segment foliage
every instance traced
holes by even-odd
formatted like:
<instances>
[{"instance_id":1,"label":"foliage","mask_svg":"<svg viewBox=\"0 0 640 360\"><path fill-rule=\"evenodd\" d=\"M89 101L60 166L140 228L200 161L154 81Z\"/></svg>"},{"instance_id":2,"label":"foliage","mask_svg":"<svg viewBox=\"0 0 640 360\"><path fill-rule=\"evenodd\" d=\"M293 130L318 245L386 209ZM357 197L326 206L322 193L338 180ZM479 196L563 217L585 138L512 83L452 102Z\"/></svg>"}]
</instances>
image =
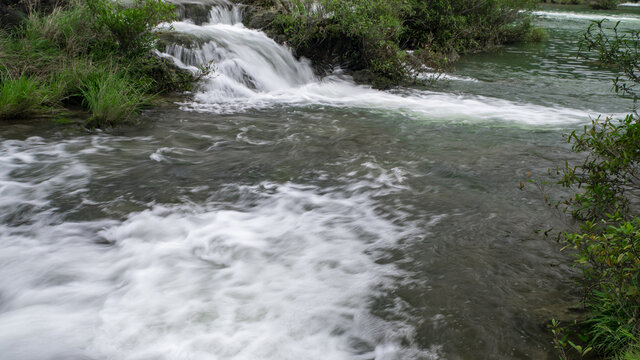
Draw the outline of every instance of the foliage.
<instances>
[{"instance_id":1,"label":"foliage","mask_svg":"<svg viewBox=\"0 0 640 360\"><path fill-rule=\"evenodd\" d=\"M565 239L567 245L577 250L576 263L582 266L589 291L588 306L591 313L585 324L591 336L590 341L593 347L601 353L612 356L623 353L639 343L640 328L640 218L636 217L628 221L618 215L611 215L599 221L587 221L583 224L581 233L566 234Z\"/></svg>"},{"instance_id":2,"label":"foliage","mask_svg":"<svg viewBox=\"0 0 640 360\"><path fill-rule=\"evenodd\" d=\"M640 125L636 116L630 114L624 120L616 121L609 118L604 120L598 119L594 120L590 126L586 126L581 133L573 132L569 135L569 142L573 143L572 151L577 152L586 152L587 156L582 164L571 167L566 165L562 172L562 177L560 184L575 191L574 196L565 202L571 206L573 215L581 220L605 219L607 214L629 214L630 199L636 197L640 188Z\"/></svg>"},{"instance_id":3,"label":"foliage","mask_svg":"<svg viewBox=\"0 0 640 360\"><path fill-rule=\"evenodd\" d=\"M581 221L581 231L565 233L562 238L564 249L571 249L575 257L575 265L583 270L584 302L590 316L581 324L588 337L586 346L578 348L569 343L578 352L588 346L605 356L618 359L627 358L632 359L640 343L640 219L637 206L640 187L640 125L636 114L630 114L624 120L596 119L579 134L575 131L568 136L573 151L586 154L584 161L579 165L573 166L566 164L564 168L558 171L562 176L559 183L572 190L573 195L564 201L575 218ZM565 338L555 339L554 344L559 350L561 358L566 355L567 342ZM553 332L554 336L563 328Z\"/></svg>"},{"instance_id":4,"label":"foliage","mask_svg":"<svg viewBox=\"0 0 640 360\"><path fill-rule=\"evenodd\" d=\"M367 68L378 74L398 80L404 75L402 64L403 53L398 45L398 40L403 28L401 14L407 8L405 0L325 0L315 3L310 1L304 2L297 0L292 3L288 13L279 15L274 24L278 32L284 33L293 47L303 54L314 56L310 54L318 49L326 49L337 52L338 60L357 69Z\"/></svg>"},{"instance_id":5,"label":"foliage","mask_svg":"<svg viewBox=\"0 0 640 360\"><path fill-rule=\"evenodd\" d=\"M144 88L140 89L135 85L140 83L135 81L127 76L123 76L122 72L106 68L101 68L87 76L83 81L81 89L83 102L92 113L89 126L103 126L107 125L112 126L119 122L131 120L133 114L139 110L144 104L149 102L150 97L144 94Z\"/></svg>"},{"instance_id":6,"label":"foliage","mask_svg":"<svg viewBox=\"0 0 640 360\"><path fill-rule=\"evenodd\" d=\"M588 57L590 52L595 51L598 55L599 60L614 67L620 71L622 75L617 77L614 81L615 91L637 97L639 95L636 89L640 81L640 31L633 31L622 33L618 31L619 21L612 27L606 26L607 20L603 20L592 23L585 34L583 39L580 44L581 53L584 57Z\"/></svg>"},{"instance_id":7,"label":"foliage","mask_svg":"<svg viewBox=\"0 0 640 360\"><path fill-rule=\"evenodd\" d=\"M57 8L47 15L32 12L21 26L12 32L0 32L0 73L4 74L0 81L1 96L5 104L2 117L10 118L32 114L47 114L67 103L83 105L94 114L89 125L111 126L121 121L130 121L133 114L151 99L154 92L175 90L186 90L193 82L192 78L180 73L150 53L155 37L153 29L158 23L173 19L172 6L159 0L136 0L129 8L108 0L78 0L63 8ZM26 92L30 92L27 100L21 100Z\"/></svg>"},{"instance_id":8,"label":"foliage","mask_svg":"<svg viewBox=\"0 0 640 360\"><path fill-rule=\"evenodd\" d=\"M106 45L115 46L121 52L134 55L138 55L146 52L152 48L152 43L156 38L153 28L160 23L173 20L175 17L173 5L159 0L136 0L131 4L125 6L113 0L88 0L87 5L95 17L94 27L96 32L101 32L105 28L111 37Z\"/></svg>"},{"instance_id":9,"label":"foliage","mask_svg":"<svg viewBox=\"0 0 640 360\"><path fill-rule=\"evenodd\" d=\"M532 8L536 2L529 0L488 0L484 1L466 0L428 0L412 2L411 12L406 15L405 23L407 28L403 35L403 41L407 47L416 49L428 47L440 52L450 52L464 53L477 51L497 46L506 42L522 39L532 27L527 16L520 10Z\"/></svg>"},{"instance_id":10,"label":"foliage","mask_svg":"<svg viewBox=\"0 0 640 360\"><path fill-rule=\"evenodd\" d=\"M39 108L44 101L41 91L41 85L38 79L24 76L14 79L4 75L0 80L0 119L23 117L33 113Z\"/></svg>"},{"instance_id":11,"label":"foliage","mask_svg":"<svg viewBox=\"0 0 640 360\"><path fill-rule=\"evenodd\" d=\"M597 118L580 132L573 131L567 138L574 152L585 154L584 162L575 166L566 165L557 171L561 176L560 184L571 190L573 195L564 201L575 218L581 221L580 232L565 233L563 237L565 248L571 249L575 257L575 264L582 269L585 293L584 304L589 313L588 318L581 324L588 337L588 346L607 358L637 360L640 351L640 215L638 211L640 188L640 125L637 113L633 113L620 120ZM622 34L617 31L617 24L610 28L603 26L604 20L590 25L581 44L582 56L588 56L595 50L600 62L616 68L623 75L614 81L616 91L638 98L633 88L640 82L638 75L638 36L636 32ZM559 351L561 357L566 356L564 349Z\"/></svg>"},{"instance_id":12,"label":"foliage","mask_svg":"<svg viewBox=\"0 0 640 360\"><path fill-rule=\"evenodd\" d=\"M590 2L590 6L594 9L598 9L607 10L616 9L617 5L621 2L617 0L593 0Z\"/></svg>"},{"instance_id":13,"label":"foliage","mask_svg":"<svg viewBox=\"0 0 640 360\"><path fill-rule=\"evenodd\" d=\"M397 82L423 66L445 66L459 54L487 49L508 42L527 40L541 40L541 32L530 25L528 17L522 10L534 6L534 0L372 0L290 0L288 9L278 16L272 25L276 33L283 33L292 47L300 54L314 58L326 56L326 52L318 55L318 49L327 50L335 55L332 59L321 59L346 65L355 70L366 69L377 75ZM406 50L412 50L416 57L408 56Z\"/></svg>"},{"instance_id":14,"label":"foliage","mask_svg":"<svg viewBox=\"0 0 640 360\"><path fill-rule=\"evenodd\" d=\"M553 336L553 344L558 353L561 360L565 360L569 359L569 355L568 350L572 349L577 352L580 356L582 358L594 349L590 346L580 345L571 340L570 335L574 335L566 326L563 326L557 319L552 319L549 327ZM580 341L584 343L588 339L579 333L576 335Z\"/></svg>"},{"instance_id":15,"label":"foliage","mask_svg":"<svg viewBox=\"0 0 640 360\"><path fill-rule=\"evenodd\" d=\"M583 0L540 0L540 2L546 3L548 2L556 4L569 4L573 5L582 4L583 2Z\"/></svg>"}]
</instances>

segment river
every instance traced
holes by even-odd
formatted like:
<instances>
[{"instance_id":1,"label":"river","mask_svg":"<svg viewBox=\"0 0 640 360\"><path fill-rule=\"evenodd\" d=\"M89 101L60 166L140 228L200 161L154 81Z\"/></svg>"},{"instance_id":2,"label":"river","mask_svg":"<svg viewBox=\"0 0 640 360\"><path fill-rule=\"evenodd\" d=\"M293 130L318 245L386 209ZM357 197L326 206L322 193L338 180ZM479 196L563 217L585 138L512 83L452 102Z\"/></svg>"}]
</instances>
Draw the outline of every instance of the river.
<instances>
[{"instance_id":1,"label":"river","mask_svg":"<svg viewBox=\"0 0 640 360\"><path fill-rule=\"evenodd\" d=\"M199 47L168 46L164 56L177 58L187 67L215 60L216 69L193 94L143 112L141 126L94 133L41 121L0 124L0 352L5 360L81 359L360 360L425 359L555 359L545 321L579 300L570 259L553 238L539 232L571 226L570 221L546 206L539 191L519 186L529 175L541 178L549 167L578 159L561 135L588 124L598 114L624 114L633 104L611 92L612 72L576 56L578 39L591 21L607 15L629 29L640 26L638 7L596 13L580 7L547 7L536 12L536 20L550 35L542 44L508 46L495 53L464 56L450 75L428 86L379 91L355 84L339 70L324 79L314 75L308 62L300 61L260 32L242 27L240 9L217 5L205 23L182 21L172 24L176 31L198 39Z\"/></svg>"}]
</instances>

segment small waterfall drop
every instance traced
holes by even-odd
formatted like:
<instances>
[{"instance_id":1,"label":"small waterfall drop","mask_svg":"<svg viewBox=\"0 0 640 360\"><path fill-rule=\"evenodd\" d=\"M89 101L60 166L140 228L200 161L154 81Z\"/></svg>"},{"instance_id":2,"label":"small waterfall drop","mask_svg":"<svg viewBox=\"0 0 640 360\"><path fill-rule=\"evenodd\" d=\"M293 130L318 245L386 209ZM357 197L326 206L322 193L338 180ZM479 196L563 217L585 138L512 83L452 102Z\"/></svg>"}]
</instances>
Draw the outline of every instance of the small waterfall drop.
<instances>
[{"instance_id":1,"label":"small waterfall drop","mask_svg":"<svg viewBox=\"0 0 640 360\"><path fill-rule=\"evenodd\" d=\"M243 6L234 4L226 0L208 0L210 8L206 19L199 13L198 17L167 24L163 28L171 28L174 41L168 44L160 55L171 59L176 65L196 73L206 72L204 78L190 100L180 103L183 110L219 113L232 113L254 109L264 109L280 105L295 106L320 105L325 106L358 108L384 112L391 111L402 113L414 118L432 121L505 121L531 125L563 125L568 123L585 122L585 111L559 107L555 108L488 97L437 92L414 89L402 89L395 91L381 91L355 84L350 76L333 74L322 78L315 76L309 60L297 59L290 49L277 43L263 32L247 28L242 24ZM448 77L454 81L476 81L475 79Z\"/></svg>"},{"instance_id":2,"label":"small waterfall drop","mask_svg":"<svg viewBox=\"0 0 640 360\"><path fill-rule=\"evenodd\" d=\"M278 44L260 31L248 29L242 25L242 7L223 1L214 4L209 14L209 21L200 26L188 21L174 22L172 26L175 31L185 36L186 44L172 44L167 46L163 55L174 59L175 63L194 72L209 68L211 72L201 85L201 92L196 95L196 100L205 103L222 103L239 98L249 98L261 93L266 93L300 86L316 80L308 61L300 61L295 58L289 49Z\"/></svg>"}]
</instances>

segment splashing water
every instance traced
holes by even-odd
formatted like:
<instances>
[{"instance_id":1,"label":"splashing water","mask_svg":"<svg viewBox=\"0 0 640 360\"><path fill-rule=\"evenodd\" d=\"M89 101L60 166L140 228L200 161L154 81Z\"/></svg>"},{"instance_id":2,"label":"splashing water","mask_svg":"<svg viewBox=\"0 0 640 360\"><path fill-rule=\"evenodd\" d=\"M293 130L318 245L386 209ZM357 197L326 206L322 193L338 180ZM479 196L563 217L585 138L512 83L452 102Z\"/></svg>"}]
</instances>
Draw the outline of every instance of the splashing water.
<instances>
[{"instance_id":1,"label":"splashing water","mask_svg":"<svg viewBox=\"0 0 640 360\"><path fill-rule=\"evenodd\" d=\"M201 112L230 113L281 106L304 106L315 105L372 109L405 113L424 120L471 121L509 121L531 125L555 125L584 122L585 111L558 107L553 108L523 103L516 103L488 97L416 91L405 93L379 91L367 86L356 85L349 76L329 76L322 79L315 76L308 61L296 59L288 48L280 45L260 31L245 28L241 22L241 10L234 6L226 4L211 12L209 22L200 26L187 22L177 22L170 25L178 32L196 40L189 45L172 44L167 46L163 56L173 59L176 64L196 73L200 67L213 63L216 69L200 86L199 90L193 96L193 101L181 103L182 109Z\"/></svg>"}]
</instances>

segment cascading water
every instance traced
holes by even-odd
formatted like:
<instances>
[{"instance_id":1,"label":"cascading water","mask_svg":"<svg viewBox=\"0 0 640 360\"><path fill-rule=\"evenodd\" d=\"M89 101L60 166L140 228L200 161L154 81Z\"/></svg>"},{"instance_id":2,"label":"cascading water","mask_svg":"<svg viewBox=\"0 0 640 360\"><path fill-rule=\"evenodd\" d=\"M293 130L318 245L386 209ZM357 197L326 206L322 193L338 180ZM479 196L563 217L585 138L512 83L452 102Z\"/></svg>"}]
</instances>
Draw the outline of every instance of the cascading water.
<instances>
[{"instance_id":1,"label":"cascading water","mask_svg":"<svg viewBox=\"0 0 640 360\"><path fill-rule=\"evenodd\" d=\"M250 98L262 93L266 93L298 87L316 80L308 63L296 60L291 51L281 46L261 32L245 28L242 24L242 10L239 6L224 2L213 6L207 23L198 26L190 22L178 22L171 24L174 30L197 38L191 46L174 44L166 47L165 56L170 56L178 64L189 70L195 71L204 66L213 65L215 70L201 85L201 92L196 95L196 101L207 103L223 103L241 98Z\"/></svg>"},{"instance_id":2,"label":"cascading water","mask_svg":"<svg viewBox=\"0 0 640 360\"><path fill-rule=\"evenodd\" d=\"M309 61L296 59L289 49L277 43L262 32L244 27L242 23L242 7L226 2L217 2L210 12L208 21L199 26L187 20L170 24L174 31L184 36L186 44L169 44L161 55L172 59L178 65L195 73L210 65L215 69L201 82L199 90L193 95L193 101L182 103L183 109L205 112L232 113L244 110L265 108L281 105L322 105L338 107L356 107L367 109L391 110L409 114L429 120L502 120L507 119L525 124L537 125L546 124L553 125L584 121L584 112L560 107L552 108L530 104L519 104L499 99L480 96L469 96L413 90L408 93L378 91L369 87L356 85L349 76L332 75L321 78L315 76ZM458 80L475 80L462 78Z\"/></svg>"}]
</instances>

